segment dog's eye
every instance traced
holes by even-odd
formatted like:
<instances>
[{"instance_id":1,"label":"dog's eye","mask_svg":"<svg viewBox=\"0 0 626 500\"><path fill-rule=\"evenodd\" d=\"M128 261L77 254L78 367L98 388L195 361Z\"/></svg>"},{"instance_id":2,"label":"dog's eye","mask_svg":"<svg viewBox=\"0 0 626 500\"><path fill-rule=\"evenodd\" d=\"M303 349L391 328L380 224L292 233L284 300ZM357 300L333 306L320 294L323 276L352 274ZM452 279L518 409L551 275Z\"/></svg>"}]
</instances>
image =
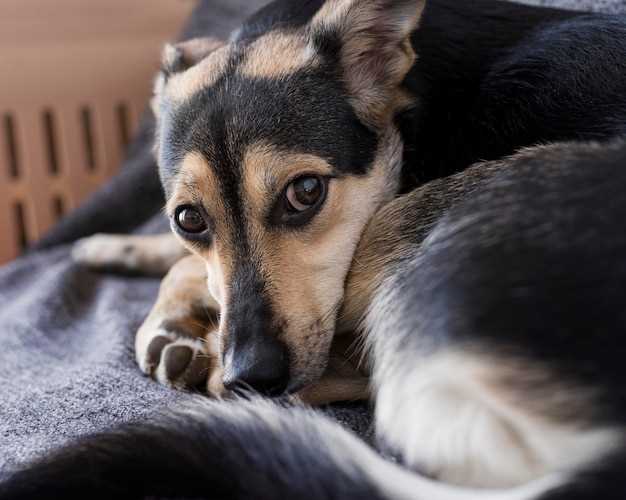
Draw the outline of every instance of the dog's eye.
<instances>
[{"instance_id":1,"label":"dog's eye","mask_svg":"<svg viewBox=\"0 0 626 500\"><path fill-rule=\"evenodd\" d=\"M183 206L177 208L175 215L175 222L182 231L192 234L198 234L207 230L207 223L199 210L191 206Z\"/></svg>"},{"instance_id":2,"label":"dog's eye","mask_svg":"<svg viewBox=\"0 0 626 500\"><path fill-rule=\"evenodd\" d=\"M274 225L282 225L294 228L301 227L311 221L318 213L321 209L327 197L329 181L333 178L329 176L303 175L290 182L275 202L269 214L269 222Z\"/></svg>"},{"instance_id":3,"label":"dog's eye","mask_svg":"<svg viewBox=\"0 0 626 500\"><path fill-rule=\"evenodd\" d=\"M303 212L317 206L320 201L325 195L325 184L322 178L314 176L305 176L297 179L288 186L285 194L289 209L295 212Z\"/></svg>"}]
</instances>

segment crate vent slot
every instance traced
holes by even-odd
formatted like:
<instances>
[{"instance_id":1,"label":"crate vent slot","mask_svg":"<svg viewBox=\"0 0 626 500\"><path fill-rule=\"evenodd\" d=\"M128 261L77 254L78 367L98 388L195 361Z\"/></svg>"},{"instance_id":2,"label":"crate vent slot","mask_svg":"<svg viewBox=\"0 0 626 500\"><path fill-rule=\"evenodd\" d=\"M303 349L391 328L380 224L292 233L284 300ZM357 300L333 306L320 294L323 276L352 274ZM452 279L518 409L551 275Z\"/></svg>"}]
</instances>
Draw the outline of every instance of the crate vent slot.
<instances>
[{"instance_id":1,"label":"crate vent slot","mask_svg":"<svg viewBox=\"0 0 626 500\"><path fill-rule=\"evenodd\" d=\"M92 171L96 169L96 158L94 134L93 119L93 115L91 109L86 106L82 107L80 112L86 161L87 161L87 168Z\"/></svg>"},{"instance_id":2,"label":"crate vent slot","mask_svg":"<svg viewBox=\"0 0 626 500\"><path fill-rule=\"evenodd\" d=\"M65 212L65 206L63 198L60 196L55 196L52 200L52 210L54 215L57 220L59 220L64 216Z\"/></svg>"},{"instance_id":3,"label":"crate vent slot","mask_svg":"<svg viewBox=\"0 0 626 500\"><path fill-rule=\"evenodd\" d=\"M16 131L15 120L12 114L6 113L3 117L3 131L6 155L7 155L8 176L13 179L16 179L20 177L20 170L16 139Z\"/></svg>"},{"instance_id":4,"label":"crate vent slot","mask_svg":"<svg viewBox=\"0 0 626 500\"><path fill-rule=\"evenodd\" d=\"M51 175L56 175L59 173L58 148L55 119L52 110L47 109L43 111L42 118L44 134L44 140L46 147L47 158L49 171Z\"/></svg>"},{"instance_id":5,"label":"crate vent slot","mask_svg":"<svg viewBox=\"0 0 626 500\"><path fill-rule=\"evenodd\" d=\"M117 105L116 110L117 123L118 127L119 135L119 141L122 151L125 151L130 141L130 121L128 105L126 103L122 102Z\"/></svg>"},{"instance_id":6,"label":"crate vent slot","mask_svg":"<svg viewBox=\"0 0 626 500\"><path fill-rule=\"evenodd\" d=\"M21 202L15 202L13 207L13 211L16 233L17 240L20 250L25 250L28 245L28 239L26 225L26 216L24 207Z\"/></svg>"}]
</instances>

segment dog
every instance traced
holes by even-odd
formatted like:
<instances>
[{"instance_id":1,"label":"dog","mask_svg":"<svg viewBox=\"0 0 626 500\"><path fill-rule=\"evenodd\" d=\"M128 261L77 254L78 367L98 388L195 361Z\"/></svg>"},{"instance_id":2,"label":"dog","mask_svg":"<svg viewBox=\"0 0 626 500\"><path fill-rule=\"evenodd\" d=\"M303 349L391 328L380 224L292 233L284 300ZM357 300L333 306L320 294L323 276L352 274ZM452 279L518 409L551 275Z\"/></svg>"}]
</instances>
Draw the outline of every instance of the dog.
<instances>
[{"instance_id":1,"label":"dog","mask_svg":"<svg viewBox=\"0 0 626 500\"><path fill-rule=\"evenodd\" d=\"M135 338L139 367L162 383L181 388L203 385L215 396L252 390L268 397L291 395L312 404L370 396L375 404L376 433L382 445L400 464L385 461L344 430L307 409L286 410L263 399L230 402L201 400L151 423L140 423L85 439L38 462L0 486L1 498L57 497L83 494L228 498L297 498L544 499L623 498L626 493L623 370L626 275L626 197L626 19L485 0L332 0L295 3L279 0L262 10L226 43L202 38L166 48L153 102L158 121L156 151L174 237L95 237L77 244L74 258L89 265L159 273L169 269L156 304ZM363 360L349 356L356 334Z\"/></svg>"}]
</instances>

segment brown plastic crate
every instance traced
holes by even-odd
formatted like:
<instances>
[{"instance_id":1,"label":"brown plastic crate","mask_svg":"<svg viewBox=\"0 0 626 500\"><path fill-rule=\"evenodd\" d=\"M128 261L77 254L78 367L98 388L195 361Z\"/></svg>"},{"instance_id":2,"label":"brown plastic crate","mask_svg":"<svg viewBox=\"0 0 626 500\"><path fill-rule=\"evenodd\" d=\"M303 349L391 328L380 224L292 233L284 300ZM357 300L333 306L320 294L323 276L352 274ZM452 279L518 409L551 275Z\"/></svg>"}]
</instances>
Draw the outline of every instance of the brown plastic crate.
<instances>
[{"instance_id":1,"label":"brown plastic crate","mask_svg":"<svg viewBox=\"0 0 626 500\"><path fill-rule=\"evenodd\" d=\"M14 258L30 243L37 239L66 212L73 209L116 171L128 141L136 127L139 115L147 102L163 43L173 38L196 2L186 0L0 0L0 264Z\"/></svg>"}]
</instances>

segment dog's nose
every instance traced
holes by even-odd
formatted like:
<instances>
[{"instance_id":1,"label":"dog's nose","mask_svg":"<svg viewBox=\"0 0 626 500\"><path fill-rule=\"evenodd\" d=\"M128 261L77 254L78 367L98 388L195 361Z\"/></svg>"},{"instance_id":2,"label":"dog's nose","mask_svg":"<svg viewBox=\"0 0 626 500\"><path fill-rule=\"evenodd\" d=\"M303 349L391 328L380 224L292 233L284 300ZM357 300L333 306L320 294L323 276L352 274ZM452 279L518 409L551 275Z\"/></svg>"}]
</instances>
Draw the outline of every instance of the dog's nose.
<instances>
[{"instance_id":1,"label":"dog's nose","mask_svg":"<svg viewBox=\"0 0 626 500\"><path fill-rule=\"evenodd\" d=\"M264 395L270 396L277 396L282 394L286 391L289 380L289 363L287 350L283 343L273 339L264 338L256 340L250 340L241 346L235 346L227 351L224 361L225 367L223 383L226 389L233 391L240 389L252 389Z\"/></svg>"}]
</instances>

